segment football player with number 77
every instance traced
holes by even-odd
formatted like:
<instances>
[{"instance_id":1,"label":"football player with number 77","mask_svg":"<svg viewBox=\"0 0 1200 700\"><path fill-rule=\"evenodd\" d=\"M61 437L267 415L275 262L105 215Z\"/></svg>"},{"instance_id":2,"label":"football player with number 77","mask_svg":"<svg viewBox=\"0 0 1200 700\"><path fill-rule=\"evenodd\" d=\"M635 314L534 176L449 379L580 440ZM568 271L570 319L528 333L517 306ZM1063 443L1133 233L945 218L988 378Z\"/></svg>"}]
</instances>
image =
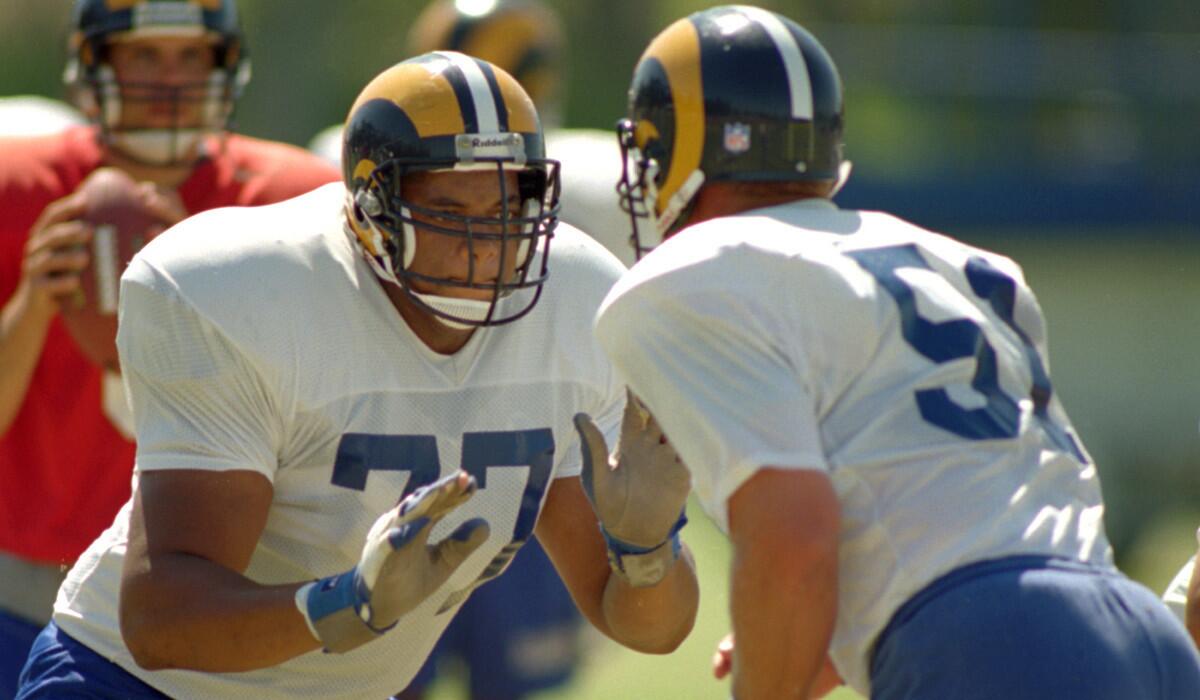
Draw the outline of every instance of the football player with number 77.
<instances>
[{"instance_id":1,"label":"football player with number 77","mask_svg":"<svg viewBox=\"0 0 1200 700\"><path fill-rule=\"evenodd\" d=\"M732 540L731 595L733 635L714 657L717 674L731 672L735 700L779 700L823 694L841 679L864 696L882 700L1147 699L1195 697L1200 684L1200 659L1182 627L1151 592L1117 571L1104 533L1098 475L1051 386L1043 316L1016 263L882 213L840 209L831 199L849 172L843 153L843 104L840 77L828 53L808 31L778 14L746 5L707 9L674 23L652 41L634 70L627 117L617 128L627 164L620 185L642 257L606 297L596 321L596 334L621 375L656 418L689 469L698 498Z\"/></svg>"},{"instance_id":2,"label":"football player with number 77","mask_svg":"<svg viewBox=\"0 0 1200 700\"><path fill-rule=\"evenodd\" d=\"M134 497L68 575L49 625L37 640L24 671L20 700L65 697L85 687L89 698L382 698L405 689L471 590L501 574L518 549L535 533L585 616L602 632L634 650L667 654L687 636L695 618L698 590L691 557L679 536L689 484L687 472L655 423L626 393L590 332L590 318L624 267L588 235L558 222L559 164L546 158L537 111L515 78L486 62L453 52L435 52L392 66L367 84L351 108L344 133L343 180L273 206L221 209L188 219L151 242L123 275L118 345L138 435Z\"/></svg>"}]
</instances>

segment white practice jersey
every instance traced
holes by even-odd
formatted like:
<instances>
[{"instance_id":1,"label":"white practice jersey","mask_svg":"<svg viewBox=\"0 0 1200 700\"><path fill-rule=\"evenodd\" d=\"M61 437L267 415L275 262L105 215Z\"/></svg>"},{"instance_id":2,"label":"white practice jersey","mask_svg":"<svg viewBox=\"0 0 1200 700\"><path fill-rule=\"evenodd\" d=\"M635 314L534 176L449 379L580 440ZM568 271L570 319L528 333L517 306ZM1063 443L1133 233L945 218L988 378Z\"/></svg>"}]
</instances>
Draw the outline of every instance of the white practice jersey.
<instances>
[{"instance_id":1,"label":"white practice jersey","mask_svg":"<svg viewBox=\"0 0 1200 700\"><path fill-rule=\"evenodd\" d=\"M434 526L434 542L471 517L484 517L491 526L491 538L433 595L384 636L345 655L311 652L269 669L229 674L142 670L135 665L120 636L116 605L130 509L127 504L112 527L82 556L59 593L54 619L65 631L169 696L181 698L384 698L408 685L468 591L495 559L512 556L511 544L528 538L552 480L579 475L581 457L572 418L580 410L595 416L609 440L615 440L625 392L591 334L591 319L623 267L596 243L563 225L551 243L550 279L534 311L512 324L477 331L463 350L449 357L432 353L407 327L341 227L342 185L332 184L280 204L250 209L223 209L197 215L148 245L123 276L118 344L138 430L137 473L165 469L254 470L272 481L275 490L267 523L245 575L263 584L307 581L348 570L357 563L370 525L405 494L461 467L475 475L480 488L469 502Z\"/></svg>"},{"instance_id":2,"label":"white practice jersey","mask_svg":"<svg viewBox=\"0 0 1200 700\"><path fill-rule=\"evenodd\" d=\"M1164 593L1163 601L1179 620L1186 625L1186 618L1187 596L1189 585L1193 576L1197 558L1193 555L1175 576Z\"/></svg>"},{"instance_id":3,"label":"white practice jersey","mask_svg":"<svg viewBox=\"0 0 1200 700\"><path fill-rule=\"evenodd\" d=\"M841 211L827 200L807 200L696 225L653 251L616 285L604 303L597 321L598 338L620 373L654 413L692 473L694 487L705 509L727 530L726 500L761 467L825 470L834 484L842 508L838 615L830 652L842 677L859 692L869 696L869 654L873 641L900 605L935 578L967 563L1021 553L1040 553L1111 565L1096 471L1050 388L1043 316L1017 265L1008 259L921 229L884 213Z\"/></svg>"}]
</instances>

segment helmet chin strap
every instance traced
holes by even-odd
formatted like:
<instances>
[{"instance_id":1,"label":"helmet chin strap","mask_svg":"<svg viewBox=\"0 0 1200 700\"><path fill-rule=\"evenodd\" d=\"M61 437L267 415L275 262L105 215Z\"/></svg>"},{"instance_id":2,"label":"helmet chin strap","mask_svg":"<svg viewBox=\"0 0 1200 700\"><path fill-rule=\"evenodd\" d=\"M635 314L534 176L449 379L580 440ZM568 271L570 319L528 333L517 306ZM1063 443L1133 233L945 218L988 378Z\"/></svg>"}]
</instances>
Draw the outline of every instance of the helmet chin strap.
<instances>
[{"instance_id":1,"label":"helmet chin strap","mask_svg":"<svg viewBox=\"0 0 1200 700\"><path fill-rule=\"evenodd\" d=\"M656 245L665 240L667 232L671 230L680 216L689 206L705 180L705 174L700 169L696 169L688 176L677 192L672 195L665 204L662 214L656 219L657 229Z\"/></svg>"},{"instance_id":2,"label":"helmet chin strap","mask_svg":"<svg viewBox=\"0 0 1200 700\"><path fill-rule=\"evenodd\" d=\"M828 197L831 199L841 190L848 180L852 171L852 162L848 160L843 160L839 167L838 178Z\"/></svg>"}]
</instances>

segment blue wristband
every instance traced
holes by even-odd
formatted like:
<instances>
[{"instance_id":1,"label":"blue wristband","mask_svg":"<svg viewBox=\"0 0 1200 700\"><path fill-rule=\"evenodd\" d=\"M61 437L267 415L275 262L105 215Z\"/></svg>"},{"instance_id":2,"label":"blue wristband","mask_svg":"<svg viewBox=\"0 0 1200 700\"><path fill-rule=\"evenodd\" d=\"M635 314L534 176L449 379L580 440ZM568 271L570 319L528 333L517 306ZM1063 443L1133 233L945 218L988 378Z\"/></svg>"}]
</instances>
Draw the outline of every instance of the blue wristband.
<instances>
[{"instance_id":1,"label":"blue wristband","mask_svg":"<svg viewBox=\"0 0 1200 700\"><path fill-rule=\"evenodd\" d=\"M368 594L356 567L348 571L318 580L308 593L306 604L307 613L312 625L316 626L321 619L343 610L353 610L355 615L361 619L362 605ZM396 623L381 629L375 627L365 618L362 623L377 634L382 634L394 627Z\"/></svg>"},{"instance_id":2,"label":"blue wristband","mask_svg":"<svg viewBox=\"0 0 1200 700\"><path fill-rule=\"evenodd\" d=\"M664 578L679 556L681 549L681 541L678 533L687 522L686 513L682 512L663 542L653 547L644 547L632 544L611 536L601 524L600 529L606 543L610 567L629 583L635 587L646 587L655 585Z\"/></svg>"},{"instance_id":3,"label":"blue wristband","mask_svg":"<svg viewBox=\"0 0 1200 700\"><path fill-rule=\"evenodd\" d=\"M678 555L681 545L678 533L688 522L685 506L676 522L672 527L664 541L651 547L643 547L626 542L611 535L601 523L600 530L610 553L620 557L626 555L637 555L649 553L658 549L668 542L672 544L673 554Z\"/></svg>"}]
</instances>

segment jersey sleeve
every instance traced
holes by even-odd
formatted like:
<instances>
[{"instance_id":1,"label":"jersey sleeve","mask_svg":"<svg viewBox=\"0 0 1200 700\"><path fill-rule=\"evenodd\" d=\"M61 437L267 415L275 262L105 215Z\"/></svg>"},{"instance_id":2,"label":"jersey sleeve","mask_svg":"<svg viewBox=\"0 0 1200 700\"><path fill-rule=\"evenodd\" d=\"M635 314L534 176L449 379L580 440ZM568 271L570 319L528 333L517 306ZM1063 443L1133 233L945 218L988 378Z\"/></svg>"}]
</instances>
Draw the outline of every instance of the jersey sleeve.
<instances>
[{"instance_id":1,"label":"jersey sleeve","mask_svg":"<svg viewBox=\"0 0 1200 700\"><path fill-rule=\"evenodd\" d=\"M180 297L173 287L146 263L136 260L123 277L120 298L120 323L117 341L126 388L131 402L137 436L136 468L141 471L172 469L243 470L257 471L273 481L283 428L265 381L233 343Z\"/></svg>"},{"instance_id":2,"label":"jersey sleeve","mask_svg":"<svg viewBox=\"0 0 1200 700\"><path fill-rule=\"evenodd\" d=\"M727 499L761 467L827 469L827 463L821 447L815 404L798 359L773 343L772 316L752 299L738 298L719 289L683 294L665 294L636 288L601 311L595 330L606 353L635 393L650 407L692 474L694 487L706 509L725 527Z\"/></svg>"}]
</instances>

